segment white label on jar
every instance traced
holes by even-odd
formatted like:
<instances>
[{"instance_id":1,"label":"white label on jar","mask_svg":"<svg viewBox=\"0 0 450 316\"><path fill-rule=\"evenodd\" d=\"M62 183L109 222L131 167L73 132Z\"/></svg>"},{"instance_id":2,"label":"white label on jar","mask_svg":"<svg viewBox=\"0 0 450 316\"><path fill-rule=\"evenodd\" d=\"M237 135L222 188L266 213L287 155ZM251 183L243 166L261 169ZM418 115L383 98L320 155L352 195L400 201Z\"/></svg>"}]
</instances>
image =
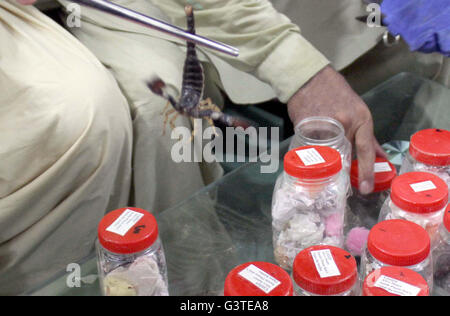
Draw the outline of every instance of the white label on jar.
<instances>
[{"instance_id":1,"label":"white label on jar","mask_svg":"<svg viewBox=\"0 0 450 316\"><path fill-rule=\"evenodd\" d=\"M403 296L417 296L421 289L417 287L396 279L383 275L381 275L375 283L375 287L381 288L393 294Z\"/></svg>"},{"instance_id":2,"label":"white label on jar","mask_svg":"<svg viewBox=\"0 0 450 316\"><path fill-rule=\"evenodd\" d=\"M270 275L264 271L252 264L251 264L237 274L241 276L250 282L263 291L267 294L269 293L281 283L280 281L274 278Z\"/></svg>"},{"instance_id":3,"label":"white label on jar","mask_svg":"<svg viewBox=\"0 0 450 316\"><path fill-rule=\"evenodd\" d=\"M129 230L132 227L144 216L144 214L130 210L131 209L127 209L105 230L107 231L115 233L119 235L124 236Z\"/></svg>"},{"instance_id":4,"label":"white label on jar","mask_svg":"<svg viewBox=\"0 0 450 316\"><path fill-rule=\"evenodd\" d=\"M387 162L379 162L374 164L374 173L388 172L392 171L391 167L390 166Z\"/></svg>"},{"instance_id":5,"label":"white label on jar","mask_svg":"<svg viewBox=\"0 0 450 316\"><path fill-rule=\"evenodd\" d=\"M419 192L436 189L436 187L432 181L430 180L421 182L418 183L410 184L411 187L416 193Z\"/></svg>"},{"instance_id":6,"label":"white label on jar","mask_svg":"<svg viewBox=\"0 0 450 316\"><path fill-rule=\"evenodd\" d=\"M315 266L321 278L336 276L340 276L340 272L335 262L331 253L330 249L325 249L323 250L319 250L310 252L314 261Z\"/></svg>"},{"instance_id":7,"label":"white label on jar","mask_svg":"<svg viewBox=\"0 0 450 316\"><path fill-rule=\"evenodd\" d=\"M323 158L315 148L309 148L307 149L297 150L296 153L302 161L303 162L305 166L313 165L323 163L326 161Z\"/></svg>"}]
</instances>

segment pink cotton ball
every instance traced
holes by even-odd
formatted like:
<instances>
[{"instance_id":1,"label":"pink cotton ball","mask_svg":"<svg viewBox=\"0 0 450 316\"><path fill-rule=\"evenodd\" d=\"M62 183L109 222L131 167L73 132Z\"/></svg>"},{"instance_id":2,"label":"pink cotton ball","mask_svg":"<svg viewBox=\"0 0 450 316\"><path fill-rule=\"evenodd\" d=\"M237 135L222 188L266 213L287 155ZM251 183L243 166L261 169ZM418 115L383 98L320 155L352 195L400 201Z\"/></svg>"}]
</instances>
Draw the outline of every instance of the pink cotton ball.
<instances>
[{"instance_id":1,"label":"pink cotton ball","mask_svg":"<svg viewBox=\"0 0 450 316\"><path fill-rule=\"evenodd\" d=\"M363 227L356 227L352 229L351 229L347 235L346 243L346 247L349 252L353 255L355 256L359 256L362 254L363 250L368 238L369 232L369 230Z\"/></svg>"},{"instance_id":2,"label":"pink cotton ball","mask_svg":"<svg viewBox=\"0 0 450 316\"><path fill-rule=\"evenodd\" d=\"M333 237L342 235L341 234L343 225L342 220L342 215L338 213L334 213L326 218L325 223L325 232L326 236Z\"/></svg>"}]
</instances>

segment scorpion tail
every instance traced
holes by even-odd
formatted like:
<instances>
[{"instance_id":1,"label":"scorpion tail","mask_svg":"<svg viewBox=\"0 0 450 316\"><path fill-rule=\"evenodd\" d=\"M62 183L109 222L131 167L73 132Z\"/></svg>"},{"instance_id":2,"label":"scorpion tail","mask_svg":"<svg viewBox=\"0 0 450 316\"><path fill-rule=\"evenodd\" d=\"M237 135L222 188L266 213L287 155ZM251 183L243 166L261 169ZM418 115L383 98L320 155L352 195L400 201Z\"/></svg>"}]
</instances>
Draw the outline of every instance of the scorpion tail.
<instances>
[{"instance_id":1,"label":"scorpion tail","mask_svg":"<svg viewBox=\"0 0 450 316\"><path fill-rule=\"evenodd\" d=\"M187 29L189 33L194 34L195 34L195 24L193 11L193 7L190 5L186 5L185 8L185 12L187 19Z\"/></svg>"}]
</instances>

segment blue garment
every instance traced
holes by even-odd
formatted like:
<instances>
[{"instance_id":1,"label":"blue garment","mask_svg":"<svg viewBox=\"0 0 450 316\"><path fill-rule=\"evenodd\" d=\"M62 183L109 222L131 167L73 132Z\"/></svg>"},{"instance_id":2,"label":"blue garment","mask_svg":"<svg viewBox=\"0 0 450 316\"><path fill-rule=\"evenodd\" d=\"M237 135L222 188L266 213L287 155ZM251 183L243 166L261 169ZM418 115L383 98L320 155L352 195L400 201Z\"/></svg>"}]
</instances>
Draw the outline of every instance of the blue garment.
<instances>
[{"instance_id":1,"label":"blue garment","mask_svg":"<svg viewBox=\"0 0 450 316\"><path fill-rule=\"evenodd\" d=\"M401 35L403 39L407 42L412 51L418 51L426 53L439 52L446 56L450 56L450 0L384 0L381 5L381 11L385 17L384 21L392 35Z\"/></svg>"}]
</instances>

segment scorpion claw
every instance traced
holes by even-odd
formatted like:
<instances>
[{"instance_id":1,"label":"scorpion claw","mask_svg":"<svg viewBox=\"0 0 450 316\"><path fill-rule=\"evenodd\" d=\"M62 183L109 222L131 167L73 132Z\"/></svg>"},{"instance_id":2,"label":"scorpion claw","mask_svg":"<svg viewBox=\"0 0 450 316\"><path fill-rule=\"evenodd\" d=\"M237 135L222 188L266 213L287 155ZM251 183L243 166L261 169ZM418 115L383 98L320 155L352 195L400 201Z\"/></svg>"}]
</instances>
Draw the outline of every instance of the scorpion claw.
<instances>
[{"instance_id":1,"label":"scorpion claw","mask_svg":"<svg viewBox=\"0 0 450 316\"><path fill-rule=\"evenodd\" d=\"M161 96L165 95L163 90L165 87L166 86L163 80L158 77L154 77L149 81L147 83L148 88L154 93Z\"/></svg>"},{"instance_id":2,"label":"scorpion claw","mask_svg":"<svg viewBox=\"0 0 450 316\"><path fill-rule=\"evenodd\" d=\"M249 122L243 119L238 118L234 117L232 123L233 126L236 127L242 127L243 129L247 129L249 127L253 125Z\"/></svg>"}]
</instances>

